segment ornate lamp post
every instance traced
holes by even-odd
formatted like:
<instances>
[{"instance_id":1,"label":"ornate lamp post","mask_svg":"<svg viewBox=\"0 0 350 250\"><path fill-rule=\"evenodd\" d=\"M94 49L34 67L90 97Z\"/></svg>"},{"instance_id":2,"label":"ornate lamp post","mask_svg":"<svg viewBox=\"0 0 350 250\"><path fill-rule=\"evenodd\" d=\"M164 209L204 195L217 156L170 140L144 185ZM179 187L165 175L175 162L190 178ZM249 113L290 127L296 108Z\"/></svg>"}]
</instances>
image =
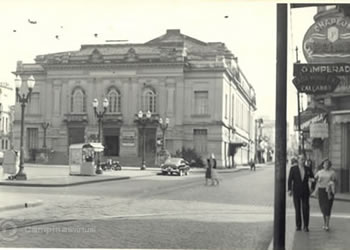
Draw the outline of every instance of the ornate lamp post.
<instances>
[{"instance_id":1,"label":"ornate lamp post","mask_svg":"<svg viewBox=\"0 0 350 250\"><path fill-rule=\"evenodd\" d=\"M107 110L107 108L109 105L108 99L106 98L104 99L103 104L103 111L97 111L97 109L99 105L98 99L96 97L93 101L92 106L93 104L94 112L95 114L98 119L98 142L100 142L102 141L101 136L101 129L102 121L103 117ZM98 153L98 158L97 163L96 174L102 174L102 170L100 168L100 153Z\"/></svg>"},{"instance_id":2,"label":"ornate lamp post","mask_svg":"<svg viewBox=\"0 0 350 250\"><path fill-rule=\"evenodd\" d=\"M162 139L163 143L162 144L162 151L166 150L165 149L165 132L168 127L169 122L169 118L165 118L165 122L164 123L162 118L159 119L159 124L162 131Z\"/></svg>"},{"instance_id":3,"label":"ornate lamp post","mask_svg":"<svg viewBox=\"0 0 350 250\"><path fill-rule=\"evenodd\" d=\"M21 96L20 90L22 83L22 82L21 78L17 75L15 82L17 100L21 105L21 122L20 143L20 157L19 172L16 174L15 179L20 180L27 180L27 176L24 172L24 165L23 167L24 160L23 156L24 152L23 145L24 125L24 112L26 104L28 101L32 92L32 90L35 84L35 80L33 76L32 75L27 79L28 93L26 94L24 93L23 92Z\"/></svg>"},{"instance_id":4,"label":"ornate lamp post","mask_svg":"<svg viewBox=\"0 0 350 250\"><path fill-rule=\"evenodd\" d=\"M44 131L43 146L44 150L46 147L46 133L48 126L49 128L50 123L48 122L42 122L41 125Z\"/></svg>"},{"instance_id":5,"label":"ornate lamp post","mask_svg":"<svg viewBox=\"0 0 350 250\"><path fill-rule=\"evenodd\" d=\"M260 140L262 135L263 119L261 118L255 120L255 163L260 163L261 157L260 153L258 156L259 149L258 151Z\"/></svg>"},{"instance_id":6,"label":"ornate lamp post","mask_svg":"<svg viewBox=\"0 0 350 250\"><path fill-rule=\"evenodd\" d=\"M142 128L143 132L143 138L142 155L142 164L140 169L143 170L147 169L146 168L145 157L145 129L147 124L150 120L152 115L150 111L147 111L145 115L141 110L138 112L137 121Z\"/></svg>"}]
</instances>

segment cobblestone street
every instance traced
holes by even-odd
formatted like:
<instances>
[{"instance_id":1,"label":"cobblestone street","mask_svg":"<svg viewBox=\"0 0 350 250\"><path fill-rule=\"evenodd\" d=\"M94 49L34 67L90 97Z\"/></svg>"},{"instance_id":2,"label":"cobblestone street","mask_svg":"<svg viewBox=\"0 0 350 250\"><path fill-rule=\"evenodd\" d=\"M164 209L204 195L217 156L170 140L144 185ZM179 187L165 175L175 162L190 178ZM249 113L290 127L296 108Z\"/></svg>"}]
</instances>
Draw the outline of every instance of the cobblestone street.
<instances>
[{"instance_id":1,"label":"cobblestone street","mask_svg":"<svg viewBox=\"0 0 350 250\"><path fill-rule=\"evenodd\" d=\"M194 174L186 177L166 176L153 176L110 183L88 185L61 189L49 189L47 194L42 196L45 201L43 205L34 208L2 212L2 219L15 225L15 240L2 241L2 246L25 247L98 247L131 248L217 248L228 249L245 247L259 249L266 249L271 239L272 229L272 191L272 167L259 168L256 172L244 171L233 173L221 174L222 181L219 187L205 186L203 176ZM24 190L29 195L40 191L39 187Z\"/></svg>"}]
</instances>

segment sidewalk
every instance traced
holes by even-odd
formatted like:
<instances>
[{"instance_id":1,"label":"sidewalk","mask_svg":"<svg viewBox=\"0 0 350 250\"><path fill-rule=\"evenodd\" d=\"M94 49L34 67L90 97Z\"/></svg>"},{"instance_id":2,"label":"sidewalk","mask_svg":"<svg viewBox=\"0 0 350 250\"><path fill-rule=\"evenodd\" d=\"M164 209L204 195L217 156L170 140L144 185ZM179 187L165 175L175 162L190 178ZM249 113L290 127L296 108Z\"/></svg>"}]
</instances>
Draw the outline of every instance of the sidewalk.
<instances>
[{"instance_id":1,"label":"sidewalk","mask_svg":"<svg viewBox=\"0 0 350 250\"><path fill-rule=\"evenodd\" d=\"M111 170L105 171L100 175L89 176L69 175L69 165L63 165L56 166L46 165L40 165L26 164L24 169L27 176L27 180L10 180L2 178L0 181L0 185L13 186L49 187L63 187L86 184L127 179L138 177L143 177L160 174L160 168L148 168L145 170L141 170L136 167L123 167L121 171L113 171ZM232 169L218 169L218 173L228 173L250 168L246 166L240 166ZM192 168L190 173L204 173L204 169ZM0 176L2 176L2 168L0 168Z\"/></svg>"},{"instance_id":2,"label":"sidewalk","mask_svg":"<svg viewBox=\"0 0 350 250\"><path fill-rule=\"evenodd\" d=\"M0 185L11 186L45 187L63 187L102 182L129 179L133 177L138 177L155 175L159 169L149 168L143 171L137 168L125 167L120 171L105 171L100 175L89 176L73 175L69 175L69 166L62 165L60 166L34 165L25 165L25 172L27 175L27 180L14 180L0 179Z\"/></svg>"},{"instance_id":3,"label":"sidewalk","mask_svg":"<svg viewBox=\"0 0 350 250\"><path fill-rule=\"evenodd\" d=\"M285 241L285 249L290 250L303 250L316 249L320 250L322 249L326 250L331 249L349 249L350 243L350 213L332 213L330 224L331 229L327 232L322 229L323 221L323 217L320 211L311 211L309 228L310 232L296 231L295 222L295 214L294 209L287 209L286 214ZM335 202L339 201L346 202L350 202L350 193L338 193L335 198ZM273 250L273 238L268 249ZM311 197L311 199L316 199L315 197Z\"/></svg>"}]
</instances>

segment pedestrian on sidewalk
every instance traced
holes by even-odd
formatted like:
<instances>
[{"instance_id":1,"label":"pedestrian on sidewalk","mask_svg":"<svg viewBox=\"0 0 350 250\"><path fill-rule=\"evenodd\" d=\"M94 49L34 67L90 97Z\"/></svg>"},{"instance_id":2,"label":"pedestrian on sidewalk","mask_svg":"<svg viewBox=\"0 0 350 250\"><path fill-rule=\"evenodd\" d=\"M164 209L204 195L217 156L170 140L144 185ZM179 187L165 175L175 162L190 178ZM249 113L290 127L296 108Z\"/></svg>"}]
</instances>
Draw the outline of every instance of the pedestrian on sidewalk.
<instances>
[{"instance_id":1,"label":"pedestrian on sidewalk","mask_svg":"<svg viewBox=\"0 0 350 250\"><path fill-rule=\"evenodd\" d=\"M297 164L293 164L290 169L288 180L288 190L289 196L293 196L293 201L295 209L296 219L296 230L300 231L302 227L302 220L303 218L304 229L305 233L309 231L309 223L310 211L309 200L310 196L309 181L314 181L314 176L312 171L309 167L305 166L305 156L301 154L298 156L298 160Z\"/></svg>"},{"instance_id":2,"label":"pedestrian on sidewalk","mask_svg":"<svg viewBox=\"0 0 350 250\"><path fill-rule=\"evenodd\" d=\"M252 170L256 171L256 167L255 163L253 159L252 158L249 162L250 169L252 172Z\"/></svg>"},{"instance_id":3,"label":"pedestrian on sidewalk","mask_svg":"<svg viewBox=\"0 0 350 250\"><path fill-rule=\"evenodd\" d=\"M330 217L334 199L335 191L336 176L335 172L332 168L332 164L329 159L325 159L321 164L323 168L318 171L315 175L315 177L317 188L317 194L319 202L320 209L323 215L324 224L322 228L327 231L329 230Z\"/></svg>"},{"instance_id":4,"label":"pedestrian on sidewalk","mask_svg":"<svg viewBox=\"0 0 350 250\"><path fill-rule=\"evenodd\" d=\"M206 179L205 185L208 185L210 180L212 180L212 164L211 166L210 161L208 157L207 161L205 175L205 181Z\"/></svg>"},{"instance_id":5,"label":"pedestrian on sidewalk","mask_svg":"<svg viewBox=\"0 0 350 250\"><path fill-rule=\"evenodd\" d=\"M215 157L216 156L212 153L209 158L209 160L208 164L212 165L211 166L211 174L212 184L213 186L218 185L219 185L219 179L218 174L216 169L217 167L217 163Z\"/></svg>"}]
</instances>

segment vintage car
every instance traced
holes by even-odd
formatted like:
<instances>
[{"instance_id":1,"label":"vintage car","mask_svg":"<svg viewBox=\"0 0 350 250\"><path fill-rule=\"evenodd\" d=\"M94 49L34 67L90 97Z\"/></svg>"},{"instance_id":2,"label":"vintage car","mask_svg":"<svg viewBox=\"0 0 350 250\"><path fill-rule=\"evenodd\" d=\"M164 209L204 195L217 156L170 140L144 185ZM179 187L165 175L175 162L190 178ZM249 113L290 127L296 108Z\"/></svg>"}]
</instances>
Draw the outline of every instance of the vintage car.
<instances>
[{"instance_id":1,"label":"vintage car","mask_svg":"<svg viewBox=\"0 0 350 250\"><path fill-rule=\"evenodd\" d=\"M168 175L176 174L180 176L187 175L188 175L190 170L190 166L188 162L182 158L168 158L161 166L162 175L163 174L170 174Z\"/></svg>"}]
</instances>

